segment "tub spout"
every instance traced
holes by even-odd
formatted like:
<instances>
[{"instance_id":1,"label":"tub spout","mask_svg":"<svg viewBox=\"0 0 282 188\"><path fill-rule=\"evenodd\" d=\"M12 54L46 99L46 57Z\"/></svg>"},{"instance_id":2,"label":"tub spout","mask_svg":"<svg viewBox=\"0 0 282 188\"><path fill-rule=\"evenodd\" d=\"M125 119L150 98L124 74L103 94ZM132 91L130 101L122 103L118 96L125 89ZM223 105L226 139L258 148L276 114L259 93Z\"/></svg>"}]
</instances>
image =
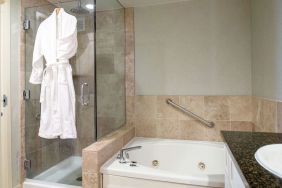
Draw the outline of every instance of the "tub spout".
<instances>
[{"instance_id":1,"label":"tub spout","mask_svg":"<svg viewBox=\"0 0 282 188\"><path fill-rule=\"evenodd\" d=\"M125 154L128 159L128 154L127 152L138 149L140 149L143 147L141 146L136 146L132 147L121 149L117 157L117 159L121 159L118 161L121 163L126 163L126 160L124 156L125 156Z\"/></svg>"}]
</instances>

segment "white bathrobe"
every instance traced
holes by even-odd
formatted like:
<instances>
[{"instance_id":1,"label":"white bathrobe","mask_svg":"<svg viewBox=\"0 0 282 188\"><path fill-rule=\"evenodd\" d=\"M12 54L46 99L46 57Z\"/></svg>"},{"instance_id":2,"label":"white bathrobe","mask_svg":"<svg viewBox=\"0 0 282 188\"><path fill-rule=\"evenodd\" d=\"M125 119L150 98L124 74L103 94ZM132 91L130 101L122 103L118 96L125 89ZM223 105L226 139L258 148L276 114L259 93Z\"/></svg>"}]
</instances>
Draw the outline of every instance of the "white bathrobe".
<instances>
[{"instance_id":1,"label":"white bathrobe","mask_svg":"<svg viewBox=\"0 0 282 188\"><path fill-rule=\"evenodd\" d=\"M75 122L75 93L73 83L71 67L69 63L69 59L74 56L77 50L77 32L76 27L77 21L75 17L67 13L62 8L57 15L55 10L48 18L41 23L38 29L35 41L34 47L32 67L32 71L30 79L30 83L37 84L41 84L41 92L40 96L41 108L41 116L39 134L40 137L48 139L52 139L60 137L62 139L72 139L77 137ZM46 61L45 69L43 62L43 56Z\"/></svg>"}]
</instances>

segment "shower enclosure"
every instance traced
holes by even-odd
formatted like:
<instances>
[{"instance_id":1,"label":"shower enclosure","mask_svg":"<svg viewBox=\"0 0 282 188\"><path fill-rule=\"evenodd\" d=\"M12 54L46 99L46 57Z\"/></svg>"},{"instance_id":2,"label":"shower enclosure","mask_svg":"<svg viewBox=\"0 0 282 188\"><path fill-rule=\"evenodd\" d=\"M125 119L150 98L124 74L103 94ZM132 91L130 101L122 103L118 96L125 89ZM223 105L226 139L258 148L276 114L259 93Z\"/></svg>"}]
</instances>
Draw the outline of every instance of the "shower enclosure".
<instances>
[{"instance_id":1,"label":"shower enclosure","mask_svg":"<svg viewBox=\"0 0 282 188\"><path fill-rule=\"evenodd\" d=\"M26 158L24 165L27 181L37 180L47 183L55 183L81 186L82 181L81 174L81 159L82 149L93 143L98 139L124 125L125 121L125 40L124 17L124 9L117 0L83 0L79 1L67 0L43 0L38 3L30 3L26 0L27 3L23 3L24 25L25 81L25 89L24 93L25 103L25 154ZM76 126L78 135L78 139L45 139L38 137L38 133L40 121L40 104L39 100L40 92L40 85L33 85L29 83L29 79L32 67L32 56L35 37L40 23L48 17L56 7L64 8L65 11L77 17L78 45L77 54L70 61L73 72L73 77L76 95Z\"/></svg>"}]
</instances>

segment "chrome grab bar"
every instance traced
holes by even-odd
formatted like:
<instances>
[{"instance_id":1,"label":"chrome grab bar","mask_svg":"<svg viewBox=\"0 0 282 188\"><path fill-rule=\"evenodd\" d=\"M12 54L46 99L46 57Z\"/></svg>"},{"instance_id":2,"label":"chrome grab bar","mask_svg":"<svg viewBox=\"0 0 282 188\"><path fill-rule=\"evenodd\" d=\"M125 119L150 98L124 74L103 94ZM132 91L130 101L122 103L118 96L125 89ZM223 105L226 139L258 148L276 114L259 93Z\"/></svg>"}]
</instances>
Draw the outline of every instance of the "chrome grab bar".
<instances>
[{"instance_id":1,"label":"chrome grab bar","mask_svg":"<svg viewBox=\"0 0 282 188\"><path fill-rule=\"evenodd\" d=\"M214 122L208 121L199 116L183 107L175 103L174 103L172 99L168 99L166 100L167 104L168 104L181 111L190 116L199 121L208 127L211 128L215 126Z\"/></svg>"},{"instance_id":2,"label":"chrome grab bar","mask_svg":"<svg viewBox=\"0 0 282 188\"><path fill-rule=\"evenodd\" d=\"M86 102L85 99L84 89L87 85L88 88L88 83L85 83L81 84L81 94L80 99L81 105L86 106L88 105L90 100L89 97L89 87L88 90L88 99Z\"/></svg>"}]
</instances>

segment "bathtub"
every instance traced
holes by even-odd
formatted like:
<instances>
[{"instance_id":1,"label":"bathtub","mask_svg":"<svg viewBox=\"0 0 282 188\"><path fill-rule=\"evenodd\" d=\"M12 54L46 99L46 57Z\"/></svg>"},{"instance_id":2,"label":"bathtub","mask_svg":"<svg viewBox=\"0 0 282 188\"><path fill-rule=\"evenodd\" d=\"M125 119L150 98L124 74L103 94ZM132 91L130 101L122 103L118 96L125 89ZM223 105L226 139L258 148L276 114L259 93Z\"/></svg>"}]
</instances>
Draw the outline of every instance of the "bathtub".
<instances>
[{"instance_id":1,"label":"bathtub","mask_svg":"<svg viewBox=\"0 0 282 188\"><path fill-rule=\"evenodd\" d=\"M26 179L23 184L23 188L81 188L81 186L77 186L82 183L77 181L76 180L77 177L81 176L81 170L82 162L81 157L77 156L72 156L68 158L57 164L46 170L32 179Z\"/></svg>"},{"instance_id":2,"label":"bathtub","mask_svg":"<svg viewBox=\"0 0 282 188\"><path fill-rule=\"evenodd\" d=\"M124 147L141 146L143 147L138 150L129 151L129 162L125 164L119 163L119 159L116 159L116 155L103 165L100 170L102 174L102 182L103 188L163 188L190 188L213 187L224 187L224 171L225 159L224 144L217 142L188 141L180 140L156 139L146 138L135 138ZM137 162L136 166L130 161L135 161Z\"/></svg>"}]
</instances>

